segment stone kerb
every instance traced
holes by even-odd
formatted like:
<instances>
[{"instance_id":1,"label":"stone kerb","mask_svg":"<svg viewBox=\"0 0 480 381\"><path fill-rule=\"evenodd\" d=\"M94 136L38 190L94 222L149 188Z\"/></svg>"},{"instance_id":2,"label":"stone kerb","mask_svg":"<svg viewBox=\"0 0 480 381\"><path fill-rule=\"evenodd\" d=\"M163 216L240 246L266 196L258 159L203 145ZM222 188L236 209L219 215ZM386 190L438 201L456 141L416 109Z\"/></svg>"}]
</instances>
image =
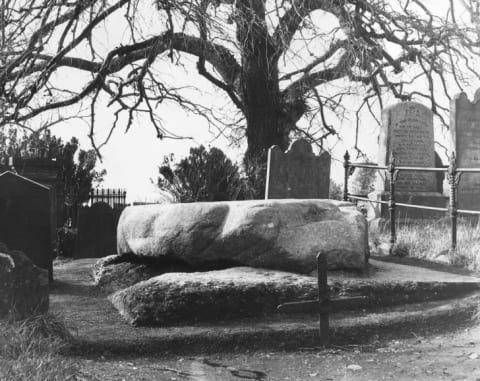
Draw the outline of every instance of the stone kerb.
<instances>
[{"instance_id":1,"label":"stone kerb","mask_svg":"<svg viewBox=\"0 0 480 381\"><path fill-rule=\"evenodd\" d=\"M480 88L475 94L473 102L470 102L466 94L462 93L458 94L451 102L450 109L450 125L452 150L455 154L457 167L462 168L480 168ZM480 210L480 173L463 173L458 186L458 205L459 209Z\"/></svg>"},{"instance_id":2,"label":"stone kerb","mask_svg":"<svg viewBox=\"0 0 480 381\"><path fill-rule=\"evenodd\" d=\"M265 198L270 199L295 198L302 199L324 198L329 198L329 187L331 158L329 153L325 151L318 156L313 153L311 145L304 139L299 139L291 143L290 147L285 153L277 146L271 147L268 152L268 157L266 187Z\"/></svg>"},{"instance_id":3,"label":"stone kerb","mask_svg":"<svg viewBox=\"0 0 480 381\"><path fill-rule=\"evenodd\" d=\"M387 108L382 112L382 121L379 139L378 166L389 166L392 153L397 166L422 167L430 168L435 166L434 136L433 123L433 113L425 106L416 102L403 102ZM437 181L435 173L412 171L400 171L396 183L395 193L397 202L440 207L445 207L445 197L437 191ZM388 201L390 188L387 173L379 170L376 185L376 190L369 195L369 199ZM400 218L438 218L440 213L418 209L399 207L396 214ZM369 212L369 219L378 218L385 218L389 215L387 205L371 204Z\"/></svg>"}]
</instances>

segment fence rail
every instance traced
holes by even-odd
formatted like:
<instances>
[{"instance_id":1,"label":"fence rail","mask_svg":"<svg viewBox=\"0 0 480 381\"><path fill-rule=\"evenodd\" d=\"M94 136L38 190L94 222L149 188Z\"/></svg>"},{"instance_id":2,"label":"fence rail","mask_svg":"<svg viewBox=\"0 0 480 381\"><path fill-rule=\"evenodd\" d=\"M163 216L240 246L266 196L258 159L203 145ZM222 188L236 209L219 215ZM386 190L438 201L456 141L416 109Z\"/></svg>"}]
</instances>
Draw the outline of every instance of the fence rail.
<instances>
[{"instance_id":1,"label":"fence rail","mask_svg":"<svg viewBox=\"0 0 480 381\"><path fill-rule=\"evenodd\" d=\"M364 201L380 204L387 204L389 209L390 231L390 253L392 252L396 239L395 215L397 206L443 212L447 212L451 223L451 243L450 250L455 252L457 245L457 218L458 214L480 215L480 211L462 209L458 209L458 185L463 173L480 173L480 168L457 168L455 154L452 153L448 167L439 168L429 167L418 167L396 166L395 161L395 157L391 154L388 166L380 166L372 164L354 163L350 163L350 156L347 150L344 156L344 186L343 201L351 200ZM448 207L444 208L396 202L395 195L395 185L400 171L417 171L437 173L446 172L448 182L450 187ZM375 200L348 193L348 180L356 168L365 168L380 171L386 171L390 189L388 201L380 200Z\"/></svg>"}]
</instances>

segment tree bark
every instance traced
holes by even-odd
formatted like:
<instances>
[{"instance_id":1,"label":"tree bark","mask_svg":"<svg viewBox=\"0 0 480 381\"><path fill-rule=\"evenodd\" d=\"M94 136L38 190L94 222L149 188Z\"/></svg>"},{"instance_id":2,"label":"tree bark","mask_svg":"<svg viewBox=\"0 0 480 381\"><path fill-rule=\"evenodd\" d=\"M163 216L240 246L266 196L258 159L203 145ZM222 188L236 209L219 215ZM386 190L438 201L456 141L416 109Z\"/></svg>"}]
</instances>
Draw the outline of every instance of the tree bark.
<instances>
[{"instance_id":1,"label":"tree bark","mask_svg":"<svg viewBox=\"0 0 480 381\"><path fill-rule=\"evenodd\" d=\"M246 154L247 159L266 156L266 153L271 146L277 145L283 150L288 149L288 133L292 128L281 114L277 107L268 102L248 106L248 114L246 119L247 125L246 134L248 147Z\"/></svg>"},{"instance_id":2,"label":"tree bark","mask_svg":"<svg viewBox=\"0 0 480 381\"><path fill-rule=\"evenodd\" d=\"M246 134L248 147L245 158L246 162L253 159L266 158L266 151L273 145L278 145L283 149L287 148L289 128L286 124L279 85L279 78L277 64L275 60L276 47L266 28L265 19L265 3L261 0L239 0L236 5L237 13L237 39L242 42L241 85L241 98L244 105L246 125Z\"/></svg>"}]
</instances>

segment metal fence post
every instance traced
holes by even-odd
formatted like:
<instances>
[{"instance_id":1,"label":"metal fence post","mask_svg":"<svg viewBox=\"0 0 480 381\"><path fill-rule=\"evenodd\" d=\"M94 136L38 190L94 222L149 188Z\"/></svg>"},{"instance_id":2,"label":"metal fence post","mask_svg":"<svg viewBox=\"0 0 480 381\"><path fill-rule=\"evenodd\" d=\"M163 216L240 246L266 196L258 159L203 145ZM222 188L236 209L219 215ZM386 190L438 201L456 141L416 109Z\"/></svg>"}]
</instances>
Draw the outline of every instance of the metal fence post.
<instances>
[{"instance_id":1,"label":"metal fence post","mask_svg":"<svg viewBox=\"0 0 480 381\"><path fill-rule=\"evenodd\" d=\"M348 201L348 180L350 172L350 156L348 150L345 152L344 159L344 186L343 197L343 201Z\"/></svg>"},{"instance_id":2,"label":"metal fence post","mask_svg":"<svg viewBox=\"0 0 480 381\"><path fill-rule=\"evenodd\" d=\"M388 206L389 204L390 220L390 250L389 248L390 256L393 252L393 248L395 244L396 240L395 212L395 184L398 174L398 170L395 169L395 159L392 153L390 156L389 170L388 168L389 174L389 184L390 188L389 201Z\"/></svg>"},{"instance_id":3,"label":"metal fence post","mask_svg":"<svg viewBox=\"0 0 480 381\"><path fill-rule=\"evenodd\" d=\"M450 249L453 253L456 249L457 243L457 192L457 187L461 177L462 173L457 172L455 152L452 152L448 169L447 175L450 188L449 197L449 214L451 222L451 245Z\"/></svg>"}]
</instances>

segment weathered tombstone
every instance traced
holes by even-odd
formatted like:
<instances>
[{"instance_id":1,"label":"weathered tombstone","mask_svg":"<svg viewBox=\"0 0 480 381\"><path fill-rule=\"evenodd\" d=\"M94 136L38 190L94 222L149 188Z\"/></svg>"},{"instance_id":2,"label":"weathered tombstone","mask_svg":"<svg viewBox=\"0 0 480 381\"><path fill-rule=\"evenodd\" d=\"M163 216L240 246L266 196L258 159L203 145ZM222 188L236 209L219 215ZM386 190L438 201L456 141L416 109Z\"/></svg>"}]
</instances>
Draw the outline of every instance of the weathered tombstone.
<instances>
[{"instance_id":1,"label":"weathered tombstone","mask_svg":"<svg viewBox=\"0 0 480 381\"><path fill-rule=\"evenodd\" d=\"M99 258L116 253L116 237L117 225L121 210L113 210L106 202L98 202L89 207L81 208L78 213L77 234L74 258Z\"/></svg>"},{"instance_id":2,"label":"weathered tombstone","mask_svg":"<svg viewBox=\"0 0 480 381\"><path fill-rule=\"evenodd\" d=\"M318 156L313 153L311 145L304 139L300 139L291 143L290 147L285 153L277 146L272 146L268 152L268 157L266 187L265 198L270 199L295 198L302 199L318 198L325 199L329 197L330 168L331 160L330 154L325 151Z\"/></svg>"},{"instance_id":3,"label":"weathered tombstone","mask_svg":"<svg viewBox=\"0 0 480 381\"><path fill-rule=\"evenodd\" d=\"M396 166L419 167L432 168L436 166L435 159L433 121L433 114L427 107L415 102L403 102L385 109L382 113L382 122L379 141L378 166L389 166L391 154L393 154ZM445 207L446 199L438 190L437 175L432 172L408 171L400 171L395 186L395 202L440 207ZM444 215L444 213L414 208L400 207L399 205L396 209L396 215L400 221L407 219L437 218ZM369 194L369 199L388 201L390 189L388 173L379 170L377 178L376 191ZM371 203L369 210L369 219L378 218L386 218L389 214L388 205Z\"/></svg>"},{"instance_id":4,"label":"weathered tombstone","mask_svg":"<svg viewBox=\"0 0 480 381\"><path fill-rule=\"evenodd\" d=\"M462 93L458 95L451 101L450 114L450 125L452 149L455 153L456 157L456 165L460 168L480 168L480 88L475 94L473 102L470 102L466 94ZM480 210L480 173L463 173L458 186L458 205L459 209Z\"/></svg>"},{"instance_id":5,"label":"weathered tombstone","mask_svg":"<svg viewBox=\"0 0 480 381\"><path fill-rule=\"evenodd\" d=\"M53 242L52 238L55 231L55 216L51 209L53 195L50 188L14 173L8 171L0 174L0 240L13 250L20 250L38 267L48 270L50 280L53 280Z\"/></svg>"},{"instance_id":6,"label":"weathered tombstone","mask_svg":"<svg viewBox=\"0 0 480 381\"><path fill-rule=\"evenodd\" d=\"M60 176L59 176L61 165L60 161L44 158L32 158L12 157L11 160L16 172L20 175L43 185L48 186L53 194L51 208L56 217L56 227L62 227L65 221L64 214L64 207L63 182ZM8 163L10 159L4 159L2 163L0 160L0 172L8 171L9 167Z\"/></svg>"}]
</instances>

